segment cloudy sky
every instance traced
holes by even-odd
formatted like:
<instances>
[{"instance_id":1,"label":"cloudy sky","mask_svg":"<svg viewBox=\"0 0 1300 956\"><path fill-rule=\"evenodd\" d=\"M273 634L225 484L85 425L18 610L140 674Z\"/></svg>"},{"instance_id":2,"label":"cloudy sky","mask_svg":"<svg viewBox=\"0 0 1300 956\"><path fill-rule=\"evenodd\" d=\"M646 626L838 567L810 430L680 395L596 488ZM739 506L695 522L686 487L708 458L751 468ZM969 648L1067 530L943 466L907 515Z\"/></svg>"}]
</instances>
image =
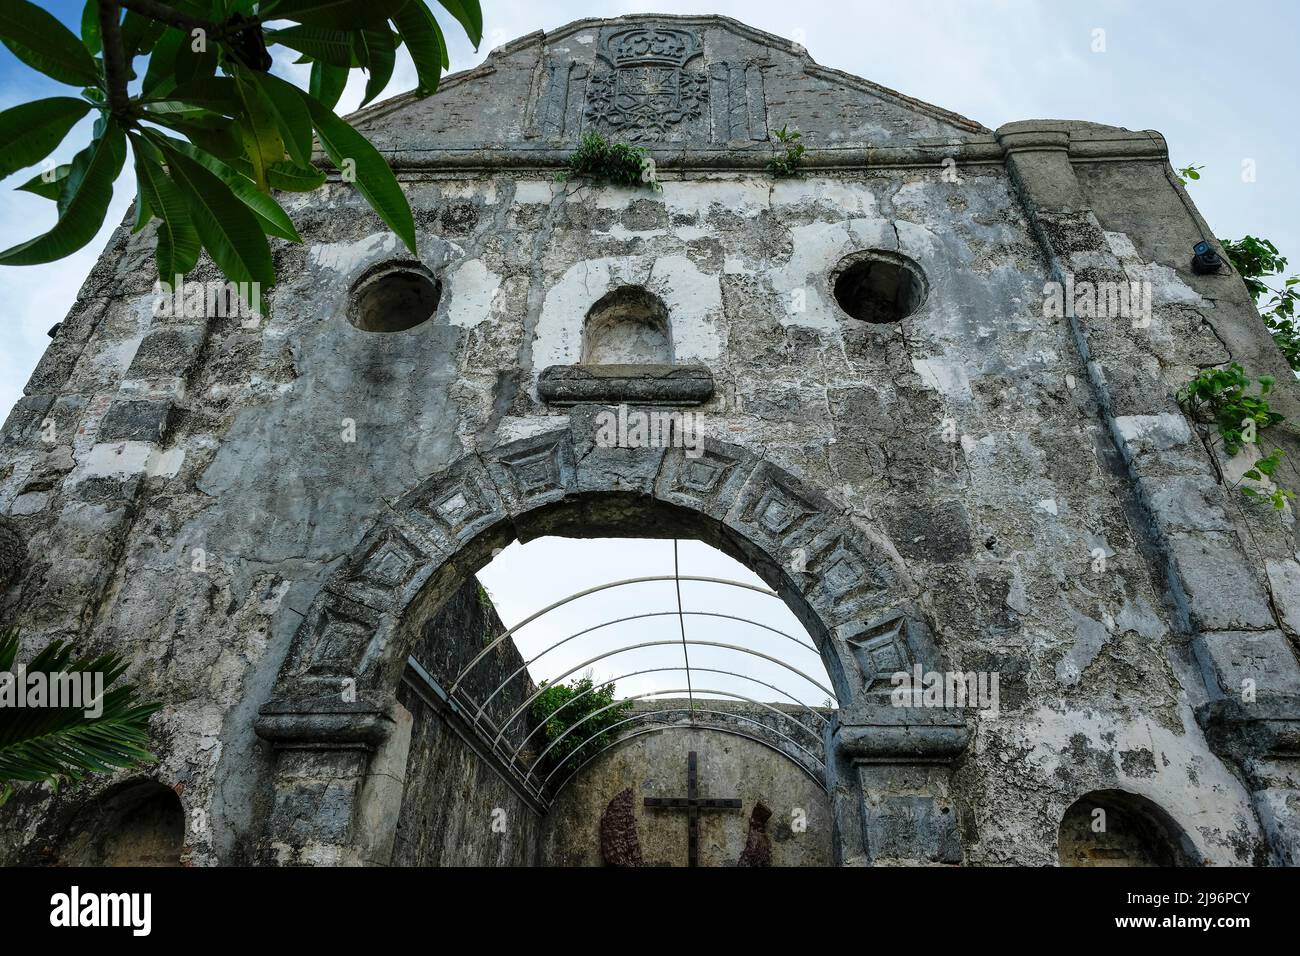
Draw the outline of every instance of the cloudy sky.
<instances>
[{"instance_id":1,"label":"cloudy sky","mask_svg":"<svg viewBox=\"0 0 1300 956\"><path fill-rule=\"evenodd\" d=\"M1237 238L1247 233L1270 238L1300 266L1300 202L1297 198L1295 161L1300 142L1290 105L1300 81L1294 44L1300 33L1300 5L1293 0L1248 0L1228 5L1197 0L1094 0L1066 3L1055 0L801 0L701 0L645 4L578 0L484 0L485 42L476 53L445 17L454 71L474 66L495 46L537 29L550 30L575 19L641 12L720 13L803 44L816 60L968 116L993 129L1009 121L1036 118L1084 119L1165 134L1175 167L1193 163L1206 167L1191 194L1219 237ZM0 267L0 415L7 414L47 343L47 330L62 318L109 234L109 225L96 240L69 259L41 267ZM671 572L671 542L650 542L641 547L585 542L543 542L511 550L484 576L508 623L555 599L559 588L594 583L584 577L558 580L549 569L582 563L617 577ZM29 170L12 177L0 191L0 247L6 248L44 231L53 223L53 204L10 188L33 175ZM0 47L0 110L41 96L66 95L69 89L42 79ZM748 573L697 543L683 549L683 572L739 577ZM43 4L75 30L83 0L47 0ZM134 192L129 176L119 181L108 223L121 221ZM404 50L386 96L414 86L414 71ZM87 120L53 156L66 163L89 133ZM340 103L340 112L359 103L364 81L357 75ZM781 629L793 622L779 604L764 620ZM720 607L733 599L697 593L698 607ZM748 598L737 613L768 614ZM590 624L605 609L598 601L582 620ZM659 604L674 597L641 585ZM820 696L804 684L800 695L816 702ZM1241 170L1250 161L1255 181L1246 181ZM609 598L611 612L627 602ZM571 621L556 621L555 634Z\"/></svg>"}]
</instances>

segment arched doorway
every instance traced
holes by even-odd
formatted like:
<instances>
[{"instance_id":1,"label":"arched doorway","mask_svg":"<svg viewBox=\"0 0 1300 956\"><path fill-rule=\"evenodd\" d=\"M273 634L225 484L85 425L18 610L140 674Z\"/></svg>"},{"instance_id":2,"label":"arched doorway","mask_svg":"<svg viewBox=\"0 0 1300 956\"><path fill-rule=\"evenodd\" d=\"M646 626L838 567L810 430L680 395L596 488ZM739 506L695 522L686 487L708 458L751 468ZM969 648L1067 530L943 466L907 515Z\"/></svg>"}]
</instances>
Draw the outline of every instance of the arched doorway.
<instances>
[{"instance_id":1,"label":"arched doorway","mask_svg":"<svg viewBox=\"0 0 1300 956\"><path fill-rule=\"evenodd\" d=\"M839 858L869 858L873 827L892 858L954 862L961 856L944 776L916 770L950 761L966 744L966 726L959 714L889 706L889 670L938 663L923 616L911 605L914 589L889 540L857 520L848 509L742 447L708 440L698 456L679 448L609 448L598 442L595 409L576 408L567 426L463 459L392 504L315 601L282 667L274 699L262 708L257 732L277 745L276 803L267 826L267 857L281 862L388 862L393 836L378 825L367 830L367 802L392 798L395 755L383 752L396 724L392 704L422 628L501 547L542 536L697 538L744 563L791 608L815 643L843 712L829 734L835 754L826 762L827 789L833 797Z\"/></svg>"},{"instance_id":2,"label":"arched doorway","mask_svg":"<svg viewBox=\"0 0 1300 956\"><path fill-rule=\"evenodd\" d=\"M185 814L179 797L172 788L153 781L133 781L115 787L89 803L68 826L57 856L57 866L110 866L165 867L181 865L185 834Z\"/></svg>"},{"instance_id":3,"label":"arched doorway","mask_svg":"<svg viewBox=\"0 0 1300 956\"><path fill-rule=\"evenodd\" d=\"M1147 797L1111 788L1086 794L1072 804L1063 816L1058 835L1058 855L1061 866L1082 867L1131 866L1187 866L1200 864L1201 857L1190 840L1169 814Z\"/></svg>"}]
</instances>

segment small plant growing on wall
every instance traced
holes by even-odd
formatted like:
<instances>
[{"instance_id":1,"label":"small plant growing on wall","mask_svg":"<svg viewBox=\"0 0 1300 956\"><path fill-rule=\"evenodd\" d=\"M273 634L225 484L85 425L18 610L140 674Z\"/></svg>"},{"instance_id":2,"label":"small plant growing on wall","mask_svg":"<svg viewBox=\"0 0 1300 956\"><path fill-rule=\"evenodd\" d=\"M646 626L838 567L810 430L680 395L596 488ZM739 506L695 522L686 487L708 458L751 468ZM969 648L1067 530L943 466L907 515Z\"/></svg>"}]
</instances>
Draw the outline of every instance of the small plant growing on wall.
<instances>
[{"instance_id":1,"label":"small plant growing on wall","mask_svg":"<svg viewBox=\"0 0 1300 956\"><path fill-rule=\"evenodd\" d=\"M544 750L549 747L537 772L542 778L561 765L570 773L610 743L616 737L612 727L623 719L632 706L632 701L615 702L615 684L611 683L597 687L589 675L565 684L543 684L543 691L533 703L532 714L535 723L544 726Z\"/></svg>"},{"instance_id":2,"label":"small plant growing on wall","mask_svg":"<svg viewBox=\"0 0 1300 956\"><path fill-rule=\"evenodd\" d=\"M611 142L595 130L583 134L578 148L569 158L566 171L559 175L562 180L583 180L596 184L607 184L631 188L660 189L654 162L645 148Z\"/></svg>"},{"instance_id":3,"label":"small plant growing on wall","mask_svg":"<svg viewBox=\"0 0 1300 956\"><path fill-rule=\"evenodd\" d=\"M779 154L770 161L767 167L773 176L780 178L800 176L806 147L801 142L802 134L783 125L781 129L773 131L773 135L784 148L784 152Z\"/></svg>"},{"instance_id":4,"label":"small plant growing on wall","mask_svg":"<svg viewBox=\"0 0 1300 956\"><path fill-rule=\"evenodd\" d=\"M1245 496L1269 501L1275 509L1281 509L1295 495L1289 490L1275 484L1270 492L1267 487L1280 463L1283 450L1275 446L1265 455L1259 432L1286 421L1283 415L1272 410L1266 398L1274 383L1273 377L1265 376L1258 378L1259 395L1251 394L1252 381L1236 362L1226 368L1204 369L1179 391L1179 399L1196 418L1213 421L1225 452L1234 457L1247 445L1257 445L1261 455L1243 475L1243 479L1252 483L1240 487Z\"/></svg>"}]
</instances>

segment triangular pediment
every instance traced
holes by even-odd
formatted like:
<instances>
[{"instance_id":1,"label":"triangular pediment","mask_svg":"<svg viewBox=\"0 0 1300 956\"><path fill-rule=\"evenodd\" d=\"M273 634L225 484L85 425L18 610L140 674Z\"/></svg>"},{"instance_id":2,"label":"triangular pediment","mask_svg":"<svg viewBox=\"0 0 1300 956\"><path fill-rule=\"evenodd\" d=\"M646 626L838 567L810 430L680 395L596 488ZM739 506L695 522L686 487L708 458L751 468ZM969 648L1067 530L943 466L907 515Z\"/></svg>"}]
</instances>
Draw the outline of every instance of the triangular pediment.
<instances>
[{"instance_id":1,"label":"triangular pediment","mask_svg":"<svg viewBox=\"0 0 1300 956\"><path fill-rule=\"evenodd\" d=\"M353 119L380 149L418 152L572 148L586 130L595 129L613 139L660 148L712 150L770 149L771 131L784 126L800 130L808 147L890 146L988 133L981 124L845 73L818 66L800 45L720 16L637 15L611 19L582 19L548 33L535 32L494 50L480 67L446 77L437 93L422 100L407 93L358 113Z\"/></svg>"}]
</instances>

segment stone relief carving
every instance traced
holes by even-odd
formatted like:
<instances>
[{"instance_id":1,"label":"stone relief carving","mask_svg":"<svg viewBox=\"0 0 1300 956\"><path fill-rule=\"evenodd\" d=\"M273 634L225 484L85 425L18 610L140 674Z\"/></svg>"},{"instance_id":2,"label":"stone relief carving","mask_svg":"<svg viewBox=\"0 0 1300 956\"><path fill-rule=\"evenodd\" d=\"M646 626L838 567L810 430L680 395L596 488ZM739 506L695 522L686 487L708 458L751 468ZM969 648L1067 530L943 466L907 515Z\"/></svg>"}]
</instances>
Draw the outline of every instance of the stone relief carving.
<instances>
[{"instance_id":1,"label":"stone relief carving","mask_svg":"<svg viewBox=\"0 0 1300 956\"><path fill-rule=\"evenodd\" d=\"M588 83L584 122L631 142L660 140L681 124L702 117L708 104L709 79L706 73L686 70L687 64L702 53L702 41L694 32L678 29L633 28L610 33L601 43L596 54L609 68L594 71Z\"/></svg>"}]
</instances>

